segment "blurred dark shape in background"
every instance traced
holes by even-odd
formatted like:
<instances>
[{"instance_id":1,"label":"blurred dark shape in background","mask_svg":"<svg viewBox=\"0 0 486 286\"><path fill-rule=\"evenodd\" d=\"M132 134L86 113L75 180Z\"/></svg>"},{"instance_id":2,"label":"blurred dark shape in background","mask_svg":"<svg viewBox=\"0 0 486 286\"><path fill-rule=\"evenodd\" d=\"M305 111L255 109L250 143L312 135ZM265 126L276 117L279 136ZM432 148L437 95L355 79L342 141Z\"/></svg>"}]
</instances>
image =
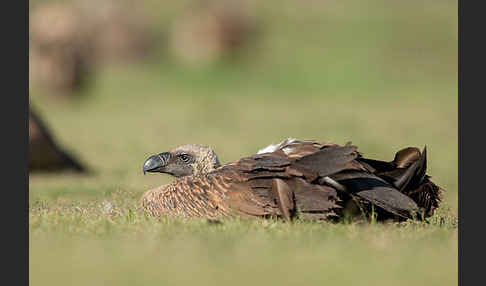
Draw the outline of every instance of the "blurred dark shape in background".
<instances>
[{"instance_id":1,"label":"blurred dark shape in background","mask_svg":"<svg viewBox=\"0 0 486 286\"><path fill-rule=\"evenodd\" d=\"M140 61L146 59L153 51L157 41L156 35L152 29L154 25L148 16L142 12L137 2L120 0L86 0L84 1L76 1L75 4L78 9L80 14L84 15L83 19L85 24L88 28L90 35L90 40L94 54L91 60L98 64L109 64L130 63Z\"/></svg>"},{"instance_id":2,"label":"blurred dark shape in background","mask_svg":"<svg viewBox=\"0 0 486 286\"><path fill-rule=\"evenodd\" d=\"M78 160L58 146L47 126L36 112L30 106L29 113L29 172L36 171L47 171L52 172L66 170L70 170L83 173L87 172L87 170Z\"/></svg>"},{"instance_id":3,"label":"blurred dark shape in background","mask_svg":"<svg viewBox=\"0 0 486 286\"><path fill-rule=\"evenodd\" d=\"M32 86L43 90L47 90L49 94L65 96L72 96L72 91L79 90L85 83L86 76L92 69L86 57L91 54L87 38L88 32L80 16L71 6L55 3L49 3L40 6L31 13L30 20L30 28L29 75Z\"/></svg>"},{"instance_id":4,"label":"blurred dark shape in background","mask_svg":"<svg viewBox=\"0 0 486 286\"><path fill-rule=\"evenodd\" d=\"M197 66L210 64L223 58L234 56L243 49L256 34L256 28L255 21L250 17L249 12L244 2L230 1L207 1L188 8L181 14L177 16L171 24L169 32L169 51L181 64Z\"/></svg>"},{"instance_id":5,"label":"blurred dark shape in background","mask_svg":"<svg viewBox=\"0 0 486 286\"><path fill-rule=\"evenodd\" d=\"M39 3L34 7L30 17L30 55L29 59L30 71L30 80L33 87L43 90L48 94L70 96L90 84L97 70L108 64L118 64L136 62L144 59L153 49L155 42L155 34L150 31L151 24L147 18L129 5L127 1L99 0L101 1L78 1L66 3Z\"/></svg>"}]
</instances>

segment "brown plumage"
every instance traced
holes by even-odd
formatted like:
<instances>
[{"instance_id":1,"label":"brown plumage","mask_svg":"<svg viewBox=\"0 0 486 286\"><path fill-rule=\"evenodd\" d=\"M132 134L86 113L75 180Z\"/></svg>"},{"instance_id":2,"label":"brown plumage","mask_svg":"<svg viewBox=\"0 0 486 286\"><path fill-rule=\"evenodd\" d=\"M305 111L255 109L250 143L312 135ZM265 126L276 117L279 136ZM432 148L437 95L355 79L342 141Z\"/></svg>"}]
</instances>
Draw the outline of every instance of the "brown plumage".
<instances>
[{"instance_id":1,"label":"brown plumage","mask_svg":"<svg viewBox=\"0 0 486 286\"><path fill-rule=\"evenodd\" d=\"M60 148L53 138L46 126L42 121L38 114L31 109L29 109L29 171L56 171L64 169L68 169L79 172L85 172L87 169L69 154Z\"/></svg>"},{"instance_id":2,"label":"brown plumage","mask_svg":"<svg viewBox=\"0 0 486 286\"><path fill-rule=\"evenodd\" d=\"M198 145L185 145L164 153L154 155L147 159L143 167L144 172L156 172L167 173L177 177L172 183L147 191L141 198L142 207L153 215L158 216L166 215L173 216L218 218L223 216L260 217L277 216L289 220L297 217L305 219L335 219L354 212L368 214L373 210L379 219L395 218L400 219L431 216L440 203L442 189L431 182L426 174L426 149L422 152L416 148L406 148L399 151L392 162L377 161L365 158L357 151L357 147L349 143L344 146L331 143L321 143L314 141L299 141L290 138L277 145L271 145L256 154L222 166L211 148Z\"/></svg>"}]
</instances>

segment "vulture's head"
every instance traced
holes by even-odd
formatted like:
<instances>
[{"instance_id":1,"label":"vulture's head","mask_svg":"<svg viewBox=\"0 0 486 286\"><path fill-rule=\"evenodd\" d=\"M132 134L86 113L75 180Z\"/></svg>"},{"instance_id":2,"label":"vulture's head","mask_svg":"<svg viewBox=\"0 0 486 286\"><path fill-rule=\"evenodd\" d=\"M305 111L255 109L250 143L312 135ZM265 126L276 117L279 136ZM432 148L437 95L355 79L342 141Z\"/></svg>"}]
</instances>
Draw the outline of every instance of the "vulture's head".
<instances>
[{"instance_id":1,"label":"vulture's head","mask_svg":"<svg viewBox=\"0 0 486 286\"><path fill-rule=\"evenodd\" d=\"M196 144L190 144L186 145L180 146L169 151L150 156L145 162L143 166L143 172L153 172L166 173L176 177L181 177L198 174L210 172L219 167L220 163L214 150L209 147Z\"/></svg>"}]
</instances>

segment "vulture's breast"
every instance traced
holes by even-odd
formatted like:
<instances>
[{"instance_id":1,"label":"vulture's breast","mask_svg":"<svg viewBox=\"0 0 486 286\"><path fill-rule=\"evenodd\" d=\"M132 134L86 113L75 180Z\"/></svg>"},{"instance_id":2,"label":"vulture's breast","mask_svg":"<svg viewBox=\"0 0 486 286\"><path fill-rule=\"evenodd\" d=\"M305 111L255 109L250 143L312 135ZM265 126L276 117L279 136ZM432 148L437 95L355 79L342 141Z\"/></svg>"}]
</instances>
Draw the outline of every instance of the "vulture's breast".
<instances>
[{"instance_id":1,"label":"vulture's breast","mask_svg":"<svg viewBox=\"0 0 486 286\"><path fill-rule=\"evenodd\" d=\"M221 175L203 174L201 175L190 176L177 179L170 183L161 187L147 191L142 197L142 203L143 207L158 216L162 215L188 217L216 217L230 215L225 203L226 193L230 190L231 182L231 178Z\"/></svg>"}]
</instances>

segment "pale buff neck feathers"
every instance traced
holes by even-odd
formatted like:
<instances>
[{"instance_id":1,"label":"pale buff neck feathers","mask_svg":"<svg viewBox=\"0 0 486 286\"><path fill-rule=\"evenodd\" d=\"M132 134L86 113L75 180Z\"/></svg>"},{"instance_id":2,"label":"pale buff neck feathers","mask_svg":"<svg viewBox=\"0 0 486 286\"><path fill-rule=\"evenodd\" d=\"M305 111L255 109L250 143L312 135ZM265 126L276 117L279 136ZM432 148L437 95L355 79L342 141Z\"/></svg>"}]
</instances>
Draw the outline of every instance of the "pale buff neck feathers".
<instances>
[{"instance_id":1,"label":"pale buff neck feathers","mask_svg":"<svg viewBox=\"0 0 486 286\"><path fill-rule=\"evenodd\" d=\"M194 175L208 173L216 169L221 166L218 158L216 152L212 148L198 144L188 144L174 148L170 152L174 154L180 152L192 153L195 159L195 162L191 164L194 170Z\"/></svg>"}]
</instances>

